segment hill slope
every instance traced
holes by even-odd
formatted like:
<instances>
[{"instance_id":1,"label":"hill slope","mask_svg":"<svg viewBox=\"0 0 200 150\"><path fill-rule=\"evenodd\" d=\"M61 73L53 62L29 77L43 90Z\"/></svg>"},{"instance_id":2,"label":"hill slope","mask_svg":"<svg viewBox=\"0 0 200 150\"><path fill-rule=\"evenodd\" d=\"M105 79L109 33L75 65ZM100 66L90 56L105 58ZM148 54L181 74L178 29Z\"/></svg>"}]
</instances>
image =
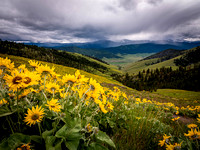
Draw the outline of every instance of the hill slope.
<instances>
[{"instance_id":1,"label":"hill slope","mask_svg":"<svg viewBox=\"0 0 200 150\"><path fill-rule=\"evenodd\" d=\"M27 58L39 60L53 63L70 67L72 67L89 72L93 73L94 74L106 75L108 76L113 73L119 73L119 71L118 71L111 66L99 61L86 56L84 56L80 54L72 53L64 51L60 51L52 49L48 49L39 47L32 45L26 45L12 42L4 41L0 41L0 53L12 55L25 57Z\"/></svg>"},{"instance_id":2,"label":"hill slope","mask_svg":"<svg viewBox=\"0 0 200 150\"><path fill-rule=\"evenodd\" d=\"M147 57L142 60L146 60L156 58L162 58L163 60L167 60L178 56L184 53L184 51L180 50L171 49L167 49L167 50L162 51L155 54Z\"/></svg>"},{"instance_id":3,"label":"hill slope","mask_svg":"<svg viewBox=\"0 0 200 150\"><path fill-rule=\"evenodd\" d=\"M136 73L143 70L152 69L160 68L165 67L172 67L172 69L176 69L179 67L175 64L174 60L179 60L182 56L183 58L185 54L190 51L194 51L197 50L197 47L187 50L178 52L173 50L166 50L150 56L142 60L128 65L123 68L123 71L130 73ZM165 57L164 54L167 53L167 54ZM172 53L175 52L175 54ZM167 59L170 58L172 59ZM177 57L174 57L175 56Z\"/></svg>"}]
</instances>

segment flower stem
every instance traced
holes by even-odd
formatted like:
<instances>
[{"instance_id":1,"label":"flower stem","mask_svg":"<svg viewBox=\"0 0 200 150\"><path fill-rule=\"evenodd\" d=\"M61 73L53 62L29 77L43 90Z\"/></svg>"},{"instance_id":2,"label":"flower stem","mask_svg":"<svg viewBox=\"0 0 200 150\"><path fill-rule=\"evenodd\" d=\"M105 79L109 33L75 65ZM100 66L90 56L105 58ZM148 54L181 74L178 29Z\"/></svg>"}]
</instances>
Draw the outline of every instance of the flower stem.
<instances>
[{"instance_id":1,"label":"flower stem","mask_svg":"<svg viewBox=\"0 0 200 150\"><path fill-rule=\"evenodd\" d=\"M41 128L41 126L39 122L38 124L39 132L41 137L42 137Z\"/></svg>"}]
</instances>

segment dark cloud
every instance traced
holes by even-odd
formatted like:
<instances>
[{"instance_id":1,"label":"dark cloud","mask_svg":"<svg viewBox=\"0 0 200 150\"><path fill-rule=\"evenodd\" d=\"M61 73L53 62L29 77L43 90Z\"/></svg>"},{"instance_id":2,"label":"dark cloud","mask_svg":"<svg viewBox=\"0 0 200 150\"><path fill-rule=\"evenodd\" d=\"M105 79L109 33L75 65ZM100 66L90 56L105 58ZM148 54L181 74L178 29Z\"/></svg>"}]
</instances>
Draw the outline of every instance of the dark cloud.
<instances>
[{"instance_id":1,"label":"dark cloud","mask_svg":"<svg viewBox=\"0 0 200 150\"><path fill-rule=\"evenodd\" d=\"M0 7L0 38L11 40L29 40L35 42L82 42L102 39L119 40L125 39L134 40L155 40L172 38L176 40L193 38L195 39L200 38L200 1L194 0L184 0L180 1L172 0L94 0L48 0L2 0Z\"/></svg>"}]
</instances>

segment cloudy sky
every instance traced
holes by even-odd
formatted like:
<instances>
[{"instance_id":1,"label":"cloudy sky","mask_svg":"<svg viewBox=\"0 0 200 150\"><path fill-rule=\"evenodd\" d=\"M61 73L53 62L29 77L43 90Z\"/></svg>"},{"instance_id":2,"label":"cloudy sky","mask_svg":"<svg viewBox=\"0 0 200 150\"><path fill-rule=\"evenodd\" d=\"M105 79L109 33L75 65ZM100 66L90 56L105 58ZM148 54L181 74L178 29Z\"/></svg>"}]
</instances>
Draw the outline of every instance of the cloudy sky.
<instances>
[{"instance_id":1,"label":"cloudy sky","mask_svg":"<svg viewBox=\"0 0 200 150\"><path fill-rule=\"evenodd\" d=\"M200 40L200 0L1 0L0 9L0 39L6 40L40 42L64 42L68 43L73 42L84 42L100 40L110 40L117 41L126 39L131 40L164 40L168 39L177 40Z\"/></svg>"}]
</instances>

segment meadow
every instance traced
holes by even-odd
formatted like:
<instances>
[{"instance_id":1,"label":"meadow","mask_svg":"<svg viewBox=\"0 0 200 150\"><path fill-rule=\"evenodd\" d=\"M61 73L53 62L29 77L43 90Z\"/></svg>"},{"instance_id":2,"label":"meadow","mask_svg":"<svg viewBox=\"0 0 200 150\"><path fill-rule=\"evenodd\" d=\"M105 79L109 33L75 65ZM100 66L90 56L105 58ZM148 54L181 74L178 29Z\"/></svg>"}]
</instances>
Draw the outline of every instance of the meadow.
<instances>
[{"instance_id":1,"label":"meadow","mask_svg":"<svg viewBox=\"0 0 200 150\"><path fill-rule=\"evenodd\" d=\"M30 60L13 56L10 56L11 60L7 58L0 58L0 78L1 82L0 87L0 120L1 124L0 149L6 150L15 149L19 150L26 149L43 149L56 150L67 149L71 150L82 149L91 150L96 149L100 150L111 149L118 149L122 150L133 149L165 149L169 150L178 149L199 149L200 130L199 132L200 119L199 110L200 112L199 99L199 93L182 92L180 89L176 91L168 89L162 90L152 93L144 91L140 92L126 87L111 79L91 74L72 68ZM196 105L178 105L169 101L174 99L177 100L193 100ZM184 117L192 119L190 123L181 121ZM182 96L181 92L187 94Z\"/></svg>"}]
</instances>

